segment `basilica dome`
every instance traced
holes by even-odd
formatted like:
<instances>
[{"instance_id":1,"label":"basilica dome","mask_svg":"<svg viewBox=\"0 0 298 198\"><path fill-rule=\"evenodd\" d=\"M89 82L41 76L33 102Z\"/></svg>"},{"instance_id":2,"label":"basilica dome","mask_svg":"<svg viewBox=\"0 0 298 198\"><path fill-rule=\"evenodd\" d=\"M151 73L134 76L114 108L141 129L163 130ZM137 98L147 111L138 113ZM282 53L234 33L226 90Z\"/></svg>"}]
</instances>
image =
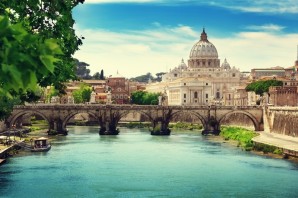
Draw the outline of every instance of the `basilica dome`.
<instances>
[{"instance_id":1,"label":"basilica dome","mask_svg":"<svg viewBox=\"0 0 298 198\"><path fill-rule=\"evenodd\" d=\"M231 69L230 65L227 61L226 59L225 59L221 66L224 70L227 70Z\"/></svg>"},{"instance_id":2,"label":"basilica dome","mask_svg":"<svg viewBox=\"0 0 298 198\"><path fill-rule=\"evenodd\" d=\"M216 49L214 45L210 42L208 41L206 31L205 33L205 29L204 28L202 34L201 32L201 37L200 41L199 41L195 44L191 50L190 55L190 59L200 59L205 58L212 59L216 59L218 58L218 54Z\"/></svg>"}]
</instances>

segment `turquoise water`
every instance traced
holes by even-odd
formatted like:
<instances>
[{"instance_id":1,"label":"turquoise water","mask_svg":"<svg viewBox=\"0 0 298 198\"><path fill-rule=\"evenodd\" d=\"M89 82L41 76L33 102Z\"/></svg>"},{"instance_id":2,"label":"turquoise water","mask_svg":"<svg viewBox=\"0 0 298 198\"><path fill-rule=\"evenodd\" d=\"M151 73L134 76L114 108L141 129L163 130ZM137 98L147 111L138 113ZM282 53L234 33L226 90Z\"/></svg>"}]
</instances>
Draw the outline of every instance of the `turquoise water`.
<instances>
[{"instance_id":1,"label":"turquoise water","mask_svg":"<svg viewBox=\"0 0 298 198\"><path fill-rule=\"evenodd\" d=\"M173 132L172 136L164 137L151 136L147 130L121 128L119 136L99 136L96 127L71 127L68 136L52 141L52 149L46 153L28 153L24 156L10 158L6 164L0 167L0 197L136 197L298 197L298 165L285 160L268 158L255 155L220 141L216 142L208 140L198 132Z\"/></svg>"}]
</instances>

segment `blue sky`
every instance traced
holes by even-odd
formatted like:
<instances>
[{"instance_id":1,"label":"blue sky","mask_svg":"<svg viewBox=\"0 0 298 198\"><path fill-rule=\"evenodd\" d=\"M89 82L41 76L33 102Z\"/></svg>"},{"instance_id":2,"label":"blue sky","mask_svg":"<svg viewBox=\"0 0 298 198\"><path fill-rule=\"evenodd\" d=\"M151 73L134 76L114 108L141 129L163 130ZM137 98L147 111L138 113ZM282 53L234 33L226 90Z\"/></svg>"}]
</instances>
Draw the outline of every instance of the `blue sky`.
<instances>
[{"instance_id":1,"label":"blue sky","mask_svg":"<svg viewBox=\"0 0 298 198\"><path fill-rule=\"evenodd\" d=\"M150 72L154 74L161 71L165 72L175 67L180 63L182 58L187 62L192 46L199 40L203 27L205 27L209 41L213 43L217 50L222 63L225 57L231 65L243 71L249 71L253 68L266 68L276 66L288 67L293 65L297 57L298 33L298 0L285 0L281 1L267 0L166 0L86 0L84 4L76 7L73 13L76 23L75 27L77 35L85 37L84 44L74 56L80 60L88 63L92 74L103 69L106 76L116 74L117 71L125 77L133 77Z\"/></svg>"}]
</instances>

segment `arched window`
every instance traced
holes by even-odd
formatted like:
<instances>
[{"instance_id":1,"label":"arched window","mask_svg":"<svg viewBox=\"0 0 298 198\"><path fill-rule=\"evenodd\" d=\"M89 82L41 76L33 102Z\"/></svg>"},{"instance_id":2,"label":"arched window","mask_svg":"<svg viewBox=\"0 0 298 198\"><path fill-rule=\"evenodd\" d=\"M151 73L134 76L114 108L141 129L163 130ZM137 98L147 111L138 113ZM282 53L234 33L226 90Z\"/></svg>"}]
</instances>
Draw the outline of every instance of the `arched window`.
<instances>
[{"instance_id":1,"label":"arched window","mask_svg":"<svg viewBox=\"0 0 298 198\"><path fill-rule=\"evenodd\" d=\"M198 98L198 93L196 92L194 92L194 98Z\"/></svg>"}]
</instances>

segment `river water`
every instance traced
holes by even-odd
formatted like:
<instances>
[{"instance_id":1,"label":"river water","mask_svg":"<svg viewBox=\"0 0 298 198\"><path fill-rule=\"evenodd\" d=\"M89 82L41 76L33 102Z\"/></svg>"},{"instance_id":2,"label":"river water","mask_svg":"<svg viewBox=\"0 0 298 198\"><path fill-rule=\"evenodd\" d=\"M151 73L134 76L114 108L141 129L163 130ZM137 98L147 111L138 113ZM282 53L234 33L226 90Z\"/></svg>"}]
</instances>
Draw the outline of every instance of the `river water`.
<instances>
[{"instance_id":1,"label":"river water","mask_svg":"<svg viewBox=\"0 0 298 198\"><path fill-rule=\"evenodd\" d=\"M46 153L26 153L21 156L10 158L6 164L0 167L0 197L130 197L271 197L298 197L298 165L286 160L270 158L253 154L221 141L214 141L212 137L201 136L199 132L191 132L187 131L173 132L171 136L166 137L158 136L151 136L147 130L121 128L119 136L99 136L96 127L77 127L69 128L69 135L52 141L52 149Z\"/></svg>"}]
</instances>

